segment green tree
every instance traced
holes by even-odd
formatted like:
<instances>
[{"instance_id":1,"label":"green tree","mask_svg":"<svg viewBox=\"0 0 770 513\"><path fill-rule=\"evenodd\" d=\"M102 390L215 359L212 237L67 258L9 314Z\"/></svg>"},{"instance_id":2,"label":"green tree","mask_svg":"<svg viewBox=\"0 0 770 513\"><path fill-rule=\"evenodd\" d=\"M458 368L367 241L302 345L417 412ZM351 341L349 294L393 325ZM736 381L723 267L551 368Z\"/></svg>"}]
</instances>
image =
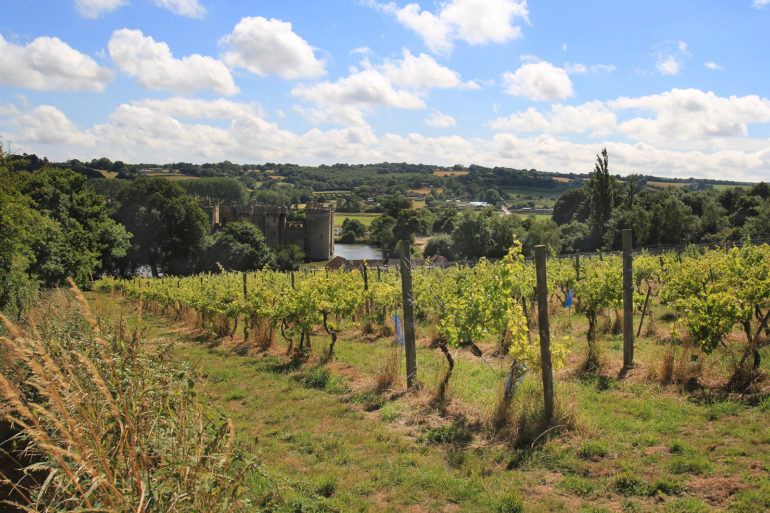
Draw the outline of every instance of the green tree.
<instances>
[{"instance_id":1,"label":"green tree","mask_svg":"<svg viewBox=\"0 0 770 513\"><path fill-rule=\"evenodd\" d=\"M387 256L393 252L397 240L394 234L394 229L396 225L396 219L387 215L383 215L374 219L370 227L369 236L369 240L370 244L375 245L381 248Z\"/></svg>"},{"instance_id":2,"label":"green tree","mask_svg":"<svg viewBox=\"0 0 770 513\"><path fill-rule=\"evenodd\" d=\"M589 213L589 203L588 196L584 188L577 188L565 191L559 198L554 205L552 216L553 221L561 226L575 220L579 222L585 222Z\"/></svg>"},{"instance_id":3,"label":"green tree","mask_svg":"<svg viewBox=\"0 0 770 513\"><path fill-rule=\"evenodd\" d=\"M182 188L171 181L161 177L143 177L136 180L121 190L118 196L118 204L113 214L115 219L126 227L129 232L133 234L132 245L121 265L124 272L134 272L140 266L148 266L154 276L158 276L161 271L166 274L186 274L194 271L202 250L202 243L209 230L207 216L192 198L186 194Z\"/></svg>"},{"instance_id":4,"label":"green tree","mask_svg":"<svg viewBox=\"0 0 770 513\"><path fill-rule=\"evenodd\" d=\"M250 223L234 222L227 224L212 237L212 243L206 250L206 267L209 271L218 269L218 264L228 270L247 271L262 269L274 259L274 254L267 245L263 234L257 227Z\"/></svg>"},{"instance_id":5,"label":"green tree","mask_svg":"<svg viewBox=\"0 0 770 513\"><path fill-rule=\"evenodd\" d=\"M288 246L279 247L274 249L275 253L274 267L278 270L283 271L293 271L298 270L304 261L305 255L299 247L295 245L286 245Z\"/></svg>"},{"instance_id":6,"label":"green tree","mask_svg":"<svg viewBox=\"0 0 770 513\"><path fill-rule=\"evenodd\" d=\"M363 223L357 219L347 218L343 221L342 227L341 238L341 243L354 243L358 240L366 238L367 230Z\"/></svg>"},{"instance_id":7,"label":"green tree","mask_svg":"<svg viewBox=\"0 0 770 513\"><path fill-rule=\"evenodd\" d=\"M590 212L589 223L597 244L600 244L606 231L607 224L611 216L615 202L615 195L616 185L614 177L610 174L608 164L608 156L606 148L602 148L601 157L597 154L597 162L592 176L589 185Z\"/></svg>"},{"instance_id":8,"label":"green tree","mask_svg":"<svg viewBox=\"0 0 770 513\"><path fill-rule=\"evenodd\" d=\"M449 234L440 234L428 240L425 247L423 254L426 259L438 254L451 261L456 259L452 239Z\"/></svg>"}]
</instances>

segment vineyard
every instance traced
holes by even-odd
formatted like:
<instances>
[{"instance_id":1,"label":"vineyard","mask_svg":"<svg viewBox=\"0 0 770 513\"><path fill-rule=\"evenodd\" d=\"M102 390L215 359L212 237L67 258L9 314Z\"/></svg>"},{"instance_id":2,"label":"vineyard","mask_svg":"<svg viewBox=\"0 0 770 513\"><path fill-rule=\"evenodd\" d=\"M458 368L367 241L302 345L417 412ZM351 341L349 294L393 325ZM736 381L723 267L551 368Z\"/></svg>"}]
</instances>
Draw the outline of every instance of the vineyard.
<instances>
[{"instance_id":1,"label":"vineyard","mask_svg":"<svg viewBox=\"0 0 770 513\"><path fill-rule=\"evenodd\" d=\"M43 395L53 411L31 402L14 407L20 422L35 423L31 439L47 447L49 434L69 449L45 463L32 463L29 481L48 464L51 478L29 487L27 508L41 512L44 504L116 505L115 511L309 511L639 512L696 513L716 511L753 512L770 509L770 396L767 378L770 305L770 245L748 245L726 249L695 248L658 255L639 252L632 261L633 363L625 365L624 264L620 254L547 259L545 275L514 246L504 259L448 268L409 267L336 271L221 273L183 277L99 279L91 292L44 305L30 317L45 319L26 338L12 329L6 347L22 361L12 372L32 372L30 402ZM553 379L552 418L544 414L544 355L540 335L547 337ZM411 329L416 334L413 383L404 369ZM10 401L21 400L10 384L2 390ZM72 310L96 311L81 320ZM409 322L410 305L417 323Z\"/></svg>"},{"instance_id":2,"label":"vineyard","mask_svg":"<svg viewBox=\"0 0 770 513\"><path fill-rule=\"evenodd\" d=\"M324 361L332 360L339 333L356 328L363 333L390 333L393 318L403 309L399 269L374 270L363 267L360 272L339 270L296 273L263 272L210 274L181 278L100 279L95 286L102 291L119 291L125 296L151 305L176 319L184 318L220 336L234 337L237 331L246 339L268 346L278 337L286 343L286 354L301 363L312 356L312 335L321 332L331 338L327 347L315 349ZM638 254L633 261L634 308L642 322L659 308L673 309L669 345L681 345L685 333L689 351L708 355L720 348L728 359L732 372L727 385L733 390L745 390L760 370L762 348L768 343L770 307L770 245L713 250L693 248L689 251L660 255ZM435 328L435 344L448 358L447 381L453 368L449 349L467 348L480 357L479 343L492 341L498 346L496 354L511 359L511 371L540 368L540 349L536 332L535 273L534 262L524 260L519 246L514 246L505 258L495 263L483 259L475 266L414 269L414 309L417 319ZM567 333L551 341L555 369L562 366L577 337L587 340L586 365L598 364L597 332L600 322L616 333L620 330L623 301L623 269L620 255L586 259L553 258L548 263L548 294L551 310L570 301L570 311L584 315L589 325L584 335ZM744 336L733 336L736 330Z\"/></svg>"}]
</instances>

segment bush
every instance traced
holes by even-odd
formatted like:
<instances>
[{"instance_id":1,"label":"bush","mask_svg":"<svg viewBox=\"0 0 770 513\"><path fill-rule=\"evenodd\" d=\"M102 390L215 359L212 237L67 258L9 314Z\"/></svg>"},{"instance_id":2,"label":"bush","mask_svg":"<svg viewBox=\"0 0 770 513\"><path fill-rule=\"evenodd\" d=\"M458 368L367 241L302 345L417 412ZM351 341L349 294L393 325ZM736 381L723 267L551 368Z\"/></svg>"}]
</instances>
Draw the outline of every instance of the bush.
<instances>
[{"instance_id":1,"label":"bush","mask_svg":"<svg viewBox=\"0 0 770 513\"><path fill-rule=\"evenodd\" d=\"M522 513L524 509L523 503L520 497L515 492L511 492L504 496L499 500L497 508L497 513Z\"/></svg>"}]
</instances>

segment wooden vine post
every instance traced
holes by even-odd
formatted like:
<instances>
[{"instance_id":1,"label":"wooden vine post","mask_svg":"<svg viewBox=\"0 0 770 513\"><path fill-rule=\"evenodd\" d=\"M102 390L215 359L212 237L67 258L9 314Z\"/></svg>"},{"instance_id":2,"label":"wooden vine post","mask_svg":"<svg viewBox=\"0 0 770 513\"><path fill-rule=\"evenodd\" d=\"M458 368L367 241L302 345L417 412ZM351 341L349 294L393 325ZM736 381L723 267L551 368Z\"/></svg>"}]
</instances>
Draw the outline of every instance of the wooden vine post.
<instances>
[{"instance_id":1,"label":"wooden vine post","mask_svg":"<svg viewBox=\"0 0 770 513\"><path fill-rule=\"evenodd\" d=\"M633 345L634 341L633 324L633 282L632 229L623 229L622 234L622 238L623 254L622 258L623 264L623 307L624 311L623 334L623 365L624 369L630 369L633 365L634 349Z\"/></svg>"},{"instance_id":2,"label":"wooden vine post","mask_svg":"<svg viewBox=\"0 0 770 513\"><path fill-rule=\"evenodd\" d=\"M414 305L414 298L412 284L410 241L404 240L399 243L402 291L403 309L403 321L405 341L406 370L407 386L410 390L416 385L417 369L415 336Z\"/></svg>"},{"instance_id":3,"label":"wooden vine post","mask_svg":"<svg viewBox=\"0 0 770 513\"><path fill-rule=\"evenodd\" d=\"M553 396L553 375L550 344L550 334L548 304L545 245L538 245L534 247L535 253L536 275L537 284L538 318L540 341L542 376L544 398L545 418L547 426L552 424L554 407Z\"/></svg>"}]
</instances>

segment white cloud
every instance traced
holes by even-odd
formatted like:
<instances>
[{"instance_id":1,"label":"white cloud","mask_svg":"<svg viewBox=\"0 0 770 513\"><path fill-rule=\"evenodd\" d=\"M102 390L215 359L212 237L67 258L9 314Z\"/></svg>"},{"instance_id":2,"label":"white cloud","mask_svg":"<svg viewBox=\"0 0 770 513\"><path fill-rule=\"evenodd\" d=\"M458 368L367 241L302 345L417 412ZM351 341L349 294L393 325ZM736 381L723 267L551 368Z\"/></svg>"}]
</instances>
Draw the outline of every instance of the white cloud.
<instances>
[{"instance_id":1,"label":"white cloud","mask_svg":"<svg viewBox=\"0 0 770 513\"><path fill-rule=\"evenodd\" d=\"M678 41L671 41L654 46L658 49L652 54L656 57L656 69L663 75L677 75L681 70L685 58L691 57L691 54L687 51L688 45L679 39Z\"/></svg>"},{"instance_id":2,"label":"white cloud","mask_svg":"<svg viewBox=\"0 0 770 513\"><path fill-rule=\"evenodd\" d=\"M754 0L752 6L756 8L761 8L770 5L770 0Z\"/></svg>"},{"instance_id":3,"label":"white cloud","mask_svg":"<svg viewBox=\"0 0 770 513\"><path fill-rule=\"evenodd\" d=\"M24 47L8 42L0 35L0 83L13 86L41 90L82 90L103 91L107 83L114 79L114 72L108 68L99 66L92 58L77 51L56 37L38 37Z\"/></svg>"},{"instance_id":4,"label":"white cloud","mask_svg":"<svg viewBox=\"0 0 770 513\"><path fill-rule=\"evenodd\" d=\"M75 158L86 160L105 155L128 162L208 162L228 159L234 162L294 162L305 164L397 161L425 162L439 165L470 164L562 171L591 172L596 153L604 146L608 147L612 172L624 175L636 171L664 176L723 178L727 168L732 179L757 181L766 178L770 157L770 141L759 141L755 149L740 149L733 146L722 150L707 149L682 151L667 149L645 142L626 143L609 141L583 144L546 134L520 138L512 133L499 133L490 138L465 138L460 136L428 137L417 133L376 135L367 124L331 130L313 129L304 133L292 132L262 118L258 112L245 109L226 126L184 122L168 112L183 113L188 110L173 102L152 103L145 100L119 106L105 122L82 132L53 107L41 106L20 116L16 107L0 105L0 115L17 128L15 132L3 132L4 139L14 141L14 151L34 153L56 160ZM743 97L735 104L740 110L767 109L766 100ZM621 99L630 103L628 108L637 108L655 101L647 97L640 99ZM210 116L222 109L225 104L210 106L195 104Z\"/></svg>"},{"instance_id":5,"label":"white cloud","mask_svg":"<svg viewBox=\"0 0 770 513\"><path fill-rule=\"evenodd\" d=\"M236 26L231 34L223 38L221 42L228 47L224 57L225 63L231 68L242 67L258 75L276 74L286 79L292 79L319 76L325 73L325 63L315 57L313 48L303 39L292 31L291 23L260 17L244 17Z\"/></svg>"},{"instance_id":6,"label":"white cloud","mask_svg":"<svg viewBox=\"0 0 770 513\"><path fill-rule=\"evenodd\" d=\"M636 98L623 97L607 103L615 111L628 109L651 112L656 116L652 118L636 117L618 125L618 130L636 139L664 146L681 144L711 148L720 143L727 144L724 140L748 136L748 123L770 123L770 100L755 95L720 97L712 92L706 92L696 89L673 89L664 93Z\"/></svg>"},{"instance_id":7,"label":"white cloud","mask_svg":"<svg viewBox=\"0 0 770 513\"><path fill-rule=\"evenodd\" d=\"M573 95L572 83L565 69L557 68L546 61L535 63L528 63L521 66L515 73L507 72L503 74L503 82L506 86L506 93L518 96L523 96L535 101L563 99Z\"/></svg>"},{"instance_id":8,"label":"white cloud","mask_svg":"<svg viewBox=\"0 0 770 513\"><path fill-rule=\"evenodd\" d=\"M719 71L724 70L724 67L714 62L710 61L704 63L705 67L711 70Z\"/></svg>"},{"instance_id":9,"label":"white cloud","mask_svg":"<svg viewBox=\"0 0 770 513\"><path fill-rule=\"evenodd\" d=\"M11 121L19 129L14 140L20 143L38 143L46 145L74 145L89 146L94 144L94 138L89 134L83 132L60 111L56 107L48 105L41 105L27 112L17 114Z\"/></svg>"},{"instance_id":10,"label":"white cloud","mask_svg":"<svg viewBox=\"0 0 770 513\"><path fill-rule=\"evenodd\" d=\"M656 62L656 67L662 75L674 75L678 74L681 66L681 63L672 55L668 55L663 59L659 59L657 63Z\"/></svg>"},{"instance_id":11,"label":"white cloud","mask_svg":"<svg viewBox=\"0 0 770 513\"><path fill-rule=\"evenodd\" d=\"M484 44L490 42L500 43L521 37L521 27L513 23L518 17L528 22L528 12L525 0L451 0L441 5L439 13L422 10L419 4L411 3L401 8L392 3L386 4L375 4L380 8L395 15L398 21L403 25L418 33L432 52L445 54L451 52L455 40L461 40L473 45Z\"/></svg>"},{"instance_id":12,"label":"white cloud","mask_svg":"<svg viewBox=\"0 0 770 513\"><path fill-rule=\"evenodd\" d=\"M337 104L359 106L359 107L386 106L405 109L420 109L425 108L425 103L413 92L395 89L390 79L378 70L372 69L367 69L343 78L333 83L326 81L310 86L296 86L290 94L314 102L320 106Z\"/></svg>"},{"instance_id":13,"label":"white cloud","mask_svg":"<svg viewBox=\"0 0 770 513\"><path fill-rule=\"evenodd\" d=\"M452 116L442 113L438 111L434 111L431 116L425 119L425 124L432 127L439 128L445 128L452 127L456 125L456 121Z\"/></svg>"},{"instance_id":14,"label":"white cloud","mask_svg":"<svg viewBox=\"0 0 770 513\"><path fill-rule=\"evenodd\" d=\"M181 92L189 92L207 89L211 89L220 94L231 95L239 92L227 67L221 62L210 57L195 54L178 59L174 58L167 44L163 42L156 42L151 36L144 36L140 30L121 29L114 32L108 46L110 56L118 67L129 76L135 77L140 85L148 89L160 89Z\"/></svg>"},{"instance_id":15,"label":"white cloud","mask_svg":"<svg viewBox=\"0 0 770 513\"><path fill-rule=\"evenodd\" d=\"M614 65L596 64L588 66L584 64L578 63L573 64L569 63L565 63L564 70L569 74L584 74L588 72L597 73L610 73L616 69Z\"/></svg>"},{"instance_id":16,"label":"white cloud","mask_svg":"<svg viewBox=\"0 0 770 513\"><path fill-rule=\"evenodd\" d=\"M206 9L198 3L198 0L152 0L157 6L165 8L178 15L194 18L203 18L206 13Z\"/></svg>"},{"instance_id":17,"label":"white cloud","mask_svg":"<svg viewBox=\"0 0 770 513\"><path fill-rule=\"evenodd\" d=\"M145 108L179 118L194 119L227 119L248 116L264 116L262 107L255 103L237 103L221 98L209 101L200 99L196 99L176 97L162 100L148 99L132 102L135 107Z\"/></svg>"},{"instance_id":18,"label":"white cloud","mask_svg":"<svg viewBox=\"0 0 770 513\"><path fill-rule=\"evenodd\" d=\"M617 123L617 116L603 102L595 101L576 106L563 105L559 103L552 105L550 113L542 114L531 106L527 111L513 114L505 118L498 118L490 122L491 129L518 132L580 133L589 132L594 136L611 133L615 128Z\"/></svg>"},{"instance_id":19,"label":"white cloud","mask_svg":"<svg viewBox=\"0 0 770 513\"><path fill-rule=\"evenodd\" d=\"M87 18L96 18L105 12L109 12L128 4L128 0L75 0L75 4L78 11L81 15Z\"/></svg>"},{"instance_id":20,"label":"white cloud","mask_svg":"<svg viewBox=\"0 0 770 513\"><path fill-rule=\"evenodd\" d=\"M400 87L420 89L441 88L452 88L461 86L461 79L459 73L439 64L429 55L422 53L418 56L412 55L409 50L403 49L403 59L399 61L386 60L381 68L383 72L391 81L395 85Z\"/></svg>"}]
</instances>

